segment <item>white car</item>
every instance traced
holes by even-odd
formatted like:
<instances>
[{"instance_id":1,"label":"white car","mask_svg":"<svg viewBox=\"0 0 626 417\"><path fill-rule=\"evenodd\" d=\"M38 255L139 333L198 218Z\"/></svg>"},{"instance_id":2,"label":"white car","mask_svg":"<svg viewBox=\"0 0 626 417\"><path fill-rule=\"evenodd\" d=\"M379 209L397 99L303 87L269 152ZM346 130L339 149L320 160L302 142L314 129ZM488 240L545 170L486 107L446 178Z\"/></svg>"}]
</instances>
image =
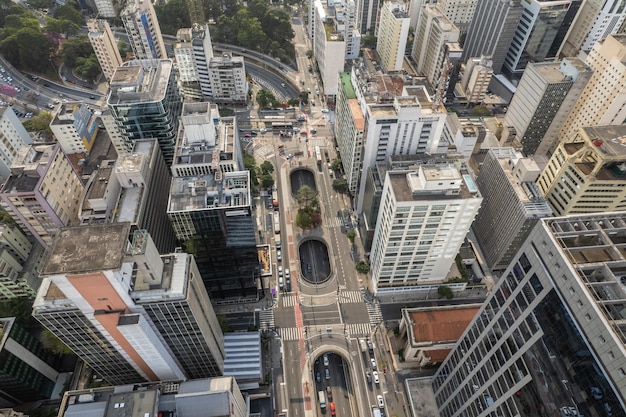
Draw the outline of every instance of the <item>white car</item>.
<instances>
[{"instance_id":1,"label":"white car","mask_svg":"<svg viewBox=\"0 0 626 417\"><path fill-rule=\"evenodd\" d=\"M278 276L281 277L283 276L283 270L282 266L278 266Z\"/></svg>"},{"instance_id":2,"label":"white car","mask_svg":"<svg viewBox=\"0 0 626 417\"><path fill-rule=\"evenodd\" d=\"M323 357L323 362L324 366L328 367L329 365L329 363L328 354L324 354Z\"/></svg>"},{"instance_id":3,"label":"white car","mask_svg":"<svg viewBox=\"0 0 626 417\"><path fill-rule=\"evenodd\" d=\"M376 361L373 357L371 360L372 369L375 370L377 370L377 366Z\"/></svg>"},{"instance_id":4,"label":"white car","mask_svg":"<svg viewBox=\"0 0 626 417\"><path fill-rule=\"evenodd\" d=\"M288 279L290 279L290 273L289 269L285 269L285 277Z\"/></svg>"},{"instance_id":5,"label":"white car","mask_svg":"<svg viewBox=\"0 0 626 417\"><path fill-rule=\"evenodd\" d=\"M378 395L377 398L379 408L382 409L384 408L384 403L382 395Z\"/></svg>"},{"instance_id":6,"label":"white car","mask_svg":"<svg viewBox=\"0 0 626 417\"><path fill-rule=\"evenodd\" d=\"M325 108L321 110L323 114L324 113L329 113L329 110Z\"/></svg>"},{"instance_id":7,"label":"white car","mask_svg":"<svg viewBox=\"0 0 626 417\"><path fill-rule=\"evenodd\" d=\"M280 261L278 262L282 261L282 257L281 250L277 250L277 261Z\"/></svg>"},{"instance_id":8,"label":"white car","mask_svg":"<svg viewBox=\"0 0 626 417\"><path fill-rule=\"evenodd\" d=\"M375 383L375 384L379 384L380 380L379 381L379 376L377 371L373 371L372 374L373 379Z\"/></svg>"}]
</instances>

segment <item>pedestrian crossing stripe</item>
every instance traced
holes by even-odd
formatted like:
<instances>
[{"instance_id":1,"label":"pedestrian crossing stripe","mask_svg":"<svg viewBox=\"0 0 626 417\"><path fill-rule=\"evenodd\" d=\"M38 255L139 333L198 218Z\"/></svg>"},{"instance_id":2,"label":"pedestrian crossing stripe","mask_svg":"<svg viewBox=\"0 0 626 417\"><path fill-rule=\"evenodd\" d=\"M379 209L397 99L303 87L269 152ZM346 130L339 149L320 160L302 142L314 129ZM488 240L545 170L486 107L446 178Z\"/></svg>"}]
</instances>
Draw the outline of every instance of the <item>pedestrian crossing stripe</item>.
<instances>
[{"instance_id":1,"label":"pedestrian crossing stripe","mask_svg":"<svg viewBox=\"0 0 626 417\"><path fill-rule=\"evenodd\" d=\"M295 327L291 327L289 328L279 328L278 331L279 335L283 341L294 341L302 339L302 337L303 333L302 328Z\"/></svg>"},{"instance_id":2,"label":"pedestrian crossing stripe","mask_svg":"<svg viewBox=\"0 0 626 417\"><path fill-rule=\"evenodd\" d=\"M274 311L271 309L267 310L263 310L259 311L259 329L261 330L265 330L270 329L275 327Z\"/></svg>"},{"instance_id":3,"label":"pedestrian crossing stripe","mask_svg":"<svg viewBox=\"0 0 626 417\"><path fill-rule=\"evenodd\" d=\"M296 295L291 294L287 294L282 296L282 306L285 307L292 307L296 305L299 301Z\"/></svg>"},{"instance_id":4,"label":"pedestrian crossing stripe","mask_svg":"<svg viewBox=\"0 0 626 417\"><path fill-rule=\"evenodd\" d=\"M342 303L363 303L363 300L362 295L360 291L340 291L339 296L339 301Z\"/></svg>"},{"instance_id":5,"label":"pedestrian crossing stripe","mask_svg":"<svg viewBox=\"0 0 626 417\"><path fill-rule=\"evenodd\" d=\"M374 303L366 303L366 305L370 319L370 323L376 325L382 322L383 320L382 311L381 313L380 305L376 302Z\"/></svg>"},{"instance_id":6,"label":"pedestrian crossing stripe","mask_svg":"<svg viewBox=\"0 0 626 417\"><path fill-rule=\"evenodd\" d=\"M370 323L355 323L351 324L347 324L347 329L350 335L353 336L367 336L371 335L372 331L372 324Z\"/></svg>"}]
</instances>

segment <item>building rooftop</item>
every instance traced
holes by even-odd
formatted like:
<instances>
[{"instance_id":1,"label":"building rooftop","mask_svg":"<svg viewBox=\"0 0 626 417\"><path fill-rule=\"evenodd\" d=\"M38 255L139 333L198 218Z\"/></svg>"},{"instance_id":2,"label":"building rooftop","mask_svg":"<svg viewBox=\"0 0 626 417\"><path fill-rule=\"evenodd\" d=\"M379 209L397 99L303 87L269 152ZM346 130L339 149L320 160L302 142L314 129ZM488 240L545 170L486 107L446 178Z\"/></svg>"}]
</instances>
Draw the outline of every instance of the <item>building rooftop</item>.
<instances>
[{"instance_id":1,"label":"building rooftop","mask_svg":"<svg viewBox=\"0 0 626 417\"><path fill-rule=\"evenodd\" d=\"M113 172L113 165L107 165L105 166L101 166L95 174L96 176L90 186L87 193L87 199L99 199L104 197L107 188Z\"/></svg>"},{"instance_id":2,"label":"building rooftop","mask_svg":"<svg viewBox=\"0 0 626 417\"><path fill-rule=\"evenodd\" d=\"M110 83L110 91L107 102L110 105L118 105L149 102L156 102L164 99L167 88L173 68L173 64L171 60L166 59L156 60L152 59L140 60L127 61L115 71Z\"/></svg>"},{"instance_id":3,"label":"building rooftop","mask_svg":"<svg viewBox=\"0 0 626 417\"><path fill-rule=\"evenodd\" d=\"M605 126L583 127L585 142L593 144L597 149L601 155L608 159L617 159L622 160L626 159L626 125L613 125L609 126Z\"/></svg>"},{"instance_id":4,"label":"building rooftop","mask_svg":"<svg viewBox=\"0 0 626 417\"><path fill-rule=\"evenodd\" d=\"M189 177L174 177L171 186L168 212L207 210L217 210L236 207L247 207L251 205L249 171L222 172L218 171L213 174Z\"/></svg>"},{"instance_id":5,"label":"building rooftop","mask_svg":"<svg viewBox=\"0 0 626 417\"><path fill-rule=\"evenodd\" d=\"M2 193L12 193L31 192L35 190L42 178L41 174L47 172L48 165L59 148L58 144L47 144L43 145L33 145L23 146L18 152L11 166L11 174L2 188Z\"/></svg>"},{"instance_id":6,"label":"building rooftop","mask_svg":"<svg viewBox=\"0 0 626 417\"><path fill-rule=\"evenodd\" d=\"M365 118L362 110L359 104L357 99L350 99L346 101L352 117L356 129L361 130L365 130Z\"/></svg>"},{"instance_id":7,"label":"building rooftop","mask_svg":"<svg viewBox=\"0 0 626 417\"><path fill-rule=\"evenodd\" d=\"M473 305L465 305L443 306L429 307L409 309L403 310L411 324L411 331L412 342L419 344L422 342L454 342L460 337L481 307L480 303Z\"/></svg>"},{"instance_id":8,"label":"building rooftop","mask_svg":"<svg viewBox=\"0 0 626 417\"><path fill-rule=\"evenodd\" d=\"M58 233L51 248L48 261L43 270L42 275L71 274L118 269L121 265L129 243L130 223L111 223L113 224L83 226L62 228Z\"/></svg>"},{"instance_id":9,"label":"building rooftop","mask_svg":"<svg viewBox=\"0 0 626 417\"><path fill-rule=\"evenodd\" d=\"M354 99L357 97L351 79L351 74L346 72L343 72L339 74L339 79L343 88L346 99Z\"/></svg>"},{"instance_id":10,"label":"building rooftop","mask_svg":"<svg viewBox=\"0 0 626 417\"><path fill-rule=\"evenodd\" d=\"M560 62L544 62L540 63L531 63L535 68L535 69L544 79L550 83L556 83L564 81L567 81L564 74L561 72L560 67L561 66Z\"/></svg>"},{"instance_id":11,"label":"building rooftop","mask_svg":"<svg viewBox=\"0 0 626 417\"><path fill-rule=\"evenodd\" d=\"M397 201L401 202L431 200L471 198L478 198L480 195L469 170L465 167L460 168L452 164L423 164L414 169L401 172L388 172L393 192Z\"/></svg>"}]
</instances>

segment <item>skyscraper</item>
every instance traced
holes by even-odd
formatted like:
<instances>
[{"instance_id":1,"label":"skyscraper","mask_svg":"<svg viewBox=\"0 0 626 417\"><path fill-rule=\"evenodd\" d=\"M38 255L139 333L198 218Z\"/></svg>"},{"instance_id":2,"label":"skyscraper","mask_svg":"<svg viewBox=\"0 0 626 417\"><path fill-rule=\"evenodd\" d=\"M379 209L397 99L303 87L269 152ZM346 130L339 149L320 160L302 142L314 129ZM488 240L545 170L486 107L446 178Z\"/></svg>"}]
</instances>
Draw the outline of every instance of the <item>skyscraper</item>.
<instances>
[{"instance_id":1,"label":"skyscraper","mask_svg":"<svg viewBox=\"0 0 626 417\"><path fill-rule=\"evenodd\" d=\"M150 0L130 0L120 15L126 31L128 35L129 42L136 59L163 59L167 58L167 54L155 10Z\"/></svg>"},{"instance_id":2,"label":"skyscraper","mask_svg":"<svg viewBox=\"0 0 626 417\"><path fill-rule=\"evenodd\" d=\"M542 218L551 216L552 211L534 182L540 174L540 169L532 159L526 158L512 148L491 148L487 154L477 178L476 183L483 197L483 202L472 227L489 268L497 270L505 269L536 223Z\"/></svg>"},{"instance_id":3,"label":"skyscraper","mask_svg":"<svg viewBox=\"0 0 626 417\"><path fill-rule=\"evenodd\" d=\"M34 302L34 317L59 338L93 369L95 373L113 384L125 384L144 381L173 380L192 378L204 378L221 374L224 360L223 335L192 255L181 252L160 256L146 230L132 230L129 223L115 224L83 226L63 229L55 241L43 273L45 278Z\"/></svg>"},{"instance_id":4,"label":"skyscraper","mask_svg":"<svg viewBox=\"0 0 626 417\"><path fill-rule=\"evenodd\" d=\"M517 27L523 10L520 0L479 0L468 30L467 37L463 46L463 54L462 59L465 63L468 59L484 56L491 56L494 74L500 73Z\"/></svg>"},{"instance_id":5,"label":"skyscraper","mask_svg":"<svg viewBox=\"0 0 626 417\"><path fill-rule=\"evenodd\" d=\"M405 54L407 37L409 32L410 20L408 14L406 13L404 3L386 1L382 6L380 22L378 29L378 34L376 50L380 58L381 66L385 72L401 71Z\"/></svg>"},{"instance_id":6,"label":"skyscraper","mask_svg":"<svg viewBox=\"0 0 626 417\"><path fill-rule=\"evenodd\" d=\"M378 10L380 2L375 0L356 0L356 16L357 18L355 28L362 34L374 34L378 17Z\"/></svg>"},{"instance_id":7,"label":"skyscraper","mask_svg":"<svg viewBox=\"0 0 626 417\"><path fill-rule=\"evenodd\" d=\"M107 102L108 106L129 149L133 149L133 141L139 139L157 139L166 163L170 165L173 157L181 105L181 101L176 84L174 67L172 60L133 60L125 63L117 69L110 83L110 91Z\"/></svg>"},{"instance_id":8,"label":"skyscraper","mask_svg":"<svg viewBox=\"0 0 626 417\"><path fill-rule=\"evenodd\" d=\"M50 123L50 128L65 153L69 155L74 154L91 152L95 140L99 130L100 118L100 112L83 102L72 102L62 103L54 114L54 117Z\"/></svg>"},{"instance_id":9,"label":"skyscraper","mask_svg":"<svg viewBox=\"0 0 626 417\"><path fill-rule=\"evenodd\" d=\"M178 66L179 79L181 83L182 94L194 98L202 99L211 96L211 82L208 70L208 63L213 57L212 44L208 24L202 25L198 24L190 28L186 28L180 29L177 33L177 40L180 41L174 45L174 52Z\"/></svg>"},{"instance_id":10,"label":"skyscraper","mask_svg":"<svg viewBox=\"0 0 626 417\"><path fill-rule=\"evenodd\" d=\"M626 125L582 127L575 136L564 140L559 144L552 157L537 182L540 189L556 215L604 212L626 210Z\"/></svg>"},{"instance_id":11,"label":"skyscraper","mask_svg":"<svg viewBox=\"0 0 626 417\"><path fill-rule=\"evenodd\" d=\"M626 402L626 355L624 351L623 312L624 293L623 240L626 235L626 216L623 212L541 219L513 258L480 310L435 375L432 385L440 417L499 415L504 417L569 416L623 416Z\"/></svg>"},{"instance_id":12,"label":"skyscraper","mask_svg":"<svg viewBox=\"0 0 626 417\"><path fill-rule=\"evenodd\" d=\"M249 86L246 71L244 57L234 56L230 53L224 53L219 57L210 57L208 64L208 75L210 82L210 91L209 96L212 102L220 104L236 104L241 105L247 103L248 99Z\"/></svg>"},{"instance_id":13,"label":"skyscraper","mask_svg":"<svg viewBox=\"0 0 626 417\"><path fill-rule=\"evenodd\" d=\"M110 28L109 24L106 20L100 19L88 19L87 24L89 39L97 58L105 78L110 81L116 69L121 66L123 61L118 48L117 43Z\"/></svg>"},{"instance_id":14,"label":"skyscraper","mask_svg":"<svg viewBox=\"0 0 626 417\"><path fill-rule=\"evenodd\" d=\"M477 0L443 0L435 2L439 8L450 21L459 29L461 36L466 35L471 21L475 12Z\"/></svg>"}]
</instances>

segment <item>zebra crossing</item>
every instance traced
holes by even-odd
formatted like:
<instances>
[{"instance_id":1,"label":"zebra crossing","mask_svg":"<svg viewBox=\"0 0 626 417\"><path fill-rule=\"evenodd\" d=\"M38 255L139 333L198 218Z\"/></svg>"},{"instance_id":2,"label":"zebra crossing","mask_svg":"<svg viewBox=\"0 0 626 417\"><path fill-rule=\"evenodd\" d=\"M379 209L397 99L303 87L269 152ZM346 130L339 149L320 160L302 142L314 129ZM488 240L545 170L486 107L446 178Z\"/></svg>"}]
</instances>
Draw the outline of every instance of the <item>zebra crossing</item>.
<instances>
[{"instance_id":1,"label":"zebra crossing","mask_svg":"<svg viewBox=\"0 0 626 417\"><path fill-rule=\"evenodd\" d=\"M302 339L303 333L302 328L295 327L292 327L288 328L279 328L278 331L280 338L285 341L294 341Z\"/></svg>"},{"instance_id":2,"label":"zebra crossing","mask_svg":"<svg viewBox=\"0 0 626 417\"><path fill-rule=\"evenodd\" d=\"M322 139L313 138L309 139L309 145L314 148L316 146L320 146L321 148L326 147L329 143L330 142L326 139Z\"/></svg>"},{"instance_id":3,"label":"zebra crossing","mask_svg":"<svg viewBox=\"0 0 626 417\"><path fill-rule=\"evenodd\" d=\"M267 158L272 156L274 152L274 150L272 146L266 145L262 145L257 148L254 149L254 153L260 157L263 158L267 159Z\"/></svg>"},{"instance_id":4,"label":"zebra crossing","mask_svg":"<svg viewBox=\"0 0 626 417\"><path fill-rule=\"evenodd\" d=\"M363 303L363 299L360 291L340 291L339 295L339 299L341 303Z\"/></svg>"},{"instance_id":5,"label":"zebra crossing","mask_svg":"<svg viewBox=\"0 0 626 417\"><path fill-rule=\"evenodd\" d=\"M347 329L350 335L353 336L367 336L371 335L372 331L372 324L370 323L355 323L351 324L347 324Z\"/></svg>"},{"instance_id":6,"label":"zebra crossing","mask_svg":"<svg viewBox=\"0 0 626 417\"><path fill-rule=\"evenodd\" d=\"M324 217L323 222L324 223L326 227L341 227L341 220L335 216L330 216L332 217Z\"/></svg>"},{"instance_id":7,"label":"zebra crossing","mask_svg":"<svg viewBox=\"0 0 626 417\"><path fill-rule=\"evenodd\" d=\"M281 297L283 307L292 307L299 303L298 297L296 295L292 294L286 294Z\"/></svg>"},{"instance_id":8,"label":"zebra crossing","mask_svg":"<svg viewBox=\"0 0 626 417\"><path fill-rule=\"evenodd\" d=\"M376 301L371 303L366 303L366 305L370 319L370 323L376 325L382 322L383 320L382 311L381 313L380 304Z\"/></svg>"},{"instance_id":9,"label":"zebra crossing","mask_svg":"<svg viewBox=\"0 0 626 417\"><path fill-rule=\"evenodd\" d=\"M258 329L263 330L274 328L275 326L274 312L272 308L267 310L260 310L259 313L259 324Z\"/></svg>"}]
</instances>

